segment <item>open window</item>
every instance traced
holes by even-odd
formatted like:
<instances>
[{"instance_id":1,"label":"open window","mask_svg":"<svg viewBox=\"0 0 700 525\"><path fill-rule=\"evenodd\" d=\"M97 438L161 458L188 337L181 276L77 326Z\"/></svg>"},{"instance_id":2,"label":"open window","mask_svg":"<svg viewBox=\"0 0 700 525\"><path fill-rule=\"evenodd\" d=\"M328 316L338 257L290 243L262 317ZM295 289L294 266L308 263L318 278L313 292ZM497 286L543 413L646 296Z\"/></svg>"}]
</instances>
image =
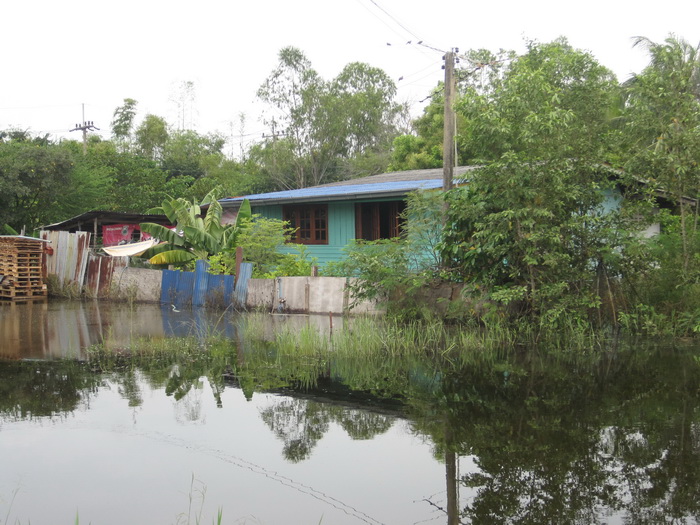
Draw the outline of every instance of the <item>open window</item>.
<instances>
[{"instance_id":1,"label":"open window","mask_svg":"<svg viewBox=\"0 0 700 525\"><path fill-rule=\"evenodd\" d=\"M328 244L328 210L327 205L294 205L292 206L284 206L283 211L284 220L288 222L295 231L292 242L303 244Z\"/></svg>"},{"instance_id":2,"label":"open window","mask_svg":"<svg viewBox=\"0 0 700 525\"><path fill-rule=\"evenodd\" d=\"M371 241L381 239L387 239L397 237L401 235L403 228L401 216L406 206L405 201L392 201L390 202L356 203L355 207L356 238Z\"/></svg>"}]
</instances>

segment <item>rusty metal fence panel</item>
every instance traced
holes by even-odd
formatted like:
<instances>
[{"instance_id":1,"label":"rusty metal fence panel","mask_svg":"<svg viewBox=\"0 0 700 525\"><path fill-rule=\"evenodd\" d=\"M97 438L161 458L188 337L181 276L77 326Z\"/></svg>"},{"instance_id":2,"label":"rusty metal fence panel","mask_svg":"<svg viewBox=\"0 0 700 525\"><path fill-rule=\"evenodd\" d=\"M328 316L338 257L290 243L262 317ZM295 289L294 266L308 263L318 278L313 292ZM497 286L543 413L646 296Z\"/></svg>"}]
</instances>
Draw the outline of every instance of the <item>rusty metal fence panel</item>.
<instances>
[{"instance_id":1,"label":"rusty metal fence panel","mask_svg":"<svg viewBox=\"0 0 700 525\"><path fill-rule=\"evenodd\" d=\"M76 283L81 287L84 283L88 261L90 237L90 232L78 232L72 233L60 231L41 231L41 238L50 242L51 253L45 255L45 263L47 275L55 275L62 284Z\"/></svg>"},{"instance_id":2,"label":"rusty metal fence panel","mask_svg":"<svg viewBox=\"0 0 700 525\"><path fill-rule=\"evenodd\" d=\"M128 257L107 257L90 253L88 260L85 281L85 287L88 293L93 297L104 297L109 295L112 281L115 271L125 268L128 264Z\"/></svg>"}]
</instances>

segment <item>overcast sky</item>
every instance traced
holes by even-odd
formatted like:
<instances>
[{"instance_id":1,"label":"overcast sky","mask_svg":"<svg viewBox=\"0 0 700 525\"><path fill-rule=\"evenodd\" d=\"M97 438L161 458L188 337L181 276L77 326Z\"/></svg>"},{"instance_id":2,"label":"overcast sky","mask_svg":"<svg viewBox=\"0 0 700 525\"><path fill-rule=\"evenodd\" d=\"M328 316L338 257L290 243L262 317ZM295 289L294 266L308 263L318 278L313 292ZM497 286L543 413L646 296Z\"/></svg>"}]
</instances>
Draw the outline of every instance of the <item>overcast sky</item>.
<instances>
[{"instance_id":1,"label":"overcast sky","mask_svg":"<svg viewBox=\"0 0 700 525\"><path fill-rule=\"evenodd\" d=\"M19 128L60 137L80 138L69 130L83 119L93 121L107 139L114 110L126 97L138 100L137 124L146 113L158 114L174 124L177 113L173 102L183 81L193 81L195 96L195 129L202 133L218 131L239 143L241 132L238 114L247 114L243 141L259 140L265 129L259 120L260 107L255 105L256 90L275 66L280 48L292 45L302 50L323 78L330 80L348 63L358 61L383 69L398 83L399 100L413 102L415 115L420 114L420 102L443 77L441 50L457 47L462 51L472 48L524 50L524 39L546 42L564 35L574 47L591 51L602 64L612 69L621 81L644 68L648 60L643 50L632 48L632 36L643 35L660 42L672 32L696 45L700 42L700 1L596 0L574 3L557 0L505 1L433 0L269 0L265 1L217 0L123 0L116 2L89 0L36 0L5 2L0 19L3 46L0 89L0 129Z\"/></svg>"}]
</instances>

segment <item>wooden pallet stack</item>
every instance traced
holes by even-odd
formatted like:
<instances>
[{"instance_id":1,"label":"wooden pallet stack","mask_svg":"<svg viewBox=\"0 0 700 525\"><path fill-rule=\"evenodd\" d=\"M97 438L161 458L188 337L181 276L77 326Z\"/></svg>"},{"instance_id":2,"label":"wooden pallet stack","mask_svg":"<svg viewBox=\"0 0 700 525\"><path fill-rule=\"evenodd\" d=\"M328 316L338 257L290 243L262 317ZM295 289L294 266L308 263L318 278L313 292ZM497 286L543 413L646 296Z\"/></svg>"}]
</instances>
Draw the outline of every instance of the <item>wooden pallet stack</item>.
<instances>
[{"instance_id":1,"label":"wooden pallet stack","mask_svg":"<svg viewBox=\"0 0 700 525\"><path fill-rule=\"evenodd\" d=\"M14 300L43 297L47 296L47 286L43 281L42 258L45 242L37 239L18 236L0 236L0 299Z\"/></svg>"}]
</instances>

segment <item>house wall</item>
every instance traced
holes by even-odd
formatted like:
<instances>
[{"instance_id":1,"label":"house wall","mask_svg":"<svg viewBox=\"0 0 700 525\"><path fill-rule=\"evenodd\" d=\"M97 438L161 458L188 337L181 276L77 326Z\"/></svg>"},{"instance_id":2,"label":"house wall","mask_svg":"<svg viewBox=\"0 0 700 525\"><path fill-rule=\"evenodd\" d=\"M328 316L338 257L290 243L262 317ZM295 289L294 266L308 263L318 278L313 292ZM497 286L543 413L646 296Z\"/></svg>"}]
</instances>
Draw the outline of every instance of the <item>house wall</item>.
<instances>
[{"instance_id":1,"label":"house wall","mask_svg":"<svg viewBox=\"0 0 700 525\"><path fill-rule=\"evenodd\" d=\"M353 202L330 202L328 206L328 213L329 241L327 245L306 245L307 253L310 258L316 258L318 266L323 266L332 261L337 261L344 258L343 248L355 237L355 215ZM252 207L253 214L259 214L263 217L282 220L282 205L273 205Z\"/></svg>"},{"instance_id":2,"label":"house wall","mask_svg":"<svg viewBox=\"0 0 700 525\"><path fill-rule=\"evenodd\" d=\"M365 199L367 200L331 202L328 203L328 215L329 241L327 245L306 245L308 257L317 259L317 264L322 267L331 262L342 260L345 256L343 249L356 237L355 224L355 202L386 202L390 200L401 200L399 199ZM283 220L282 205L269 205L267 206L252 206L252 213L268 218Z\"/></svg>"}]
</instances>

